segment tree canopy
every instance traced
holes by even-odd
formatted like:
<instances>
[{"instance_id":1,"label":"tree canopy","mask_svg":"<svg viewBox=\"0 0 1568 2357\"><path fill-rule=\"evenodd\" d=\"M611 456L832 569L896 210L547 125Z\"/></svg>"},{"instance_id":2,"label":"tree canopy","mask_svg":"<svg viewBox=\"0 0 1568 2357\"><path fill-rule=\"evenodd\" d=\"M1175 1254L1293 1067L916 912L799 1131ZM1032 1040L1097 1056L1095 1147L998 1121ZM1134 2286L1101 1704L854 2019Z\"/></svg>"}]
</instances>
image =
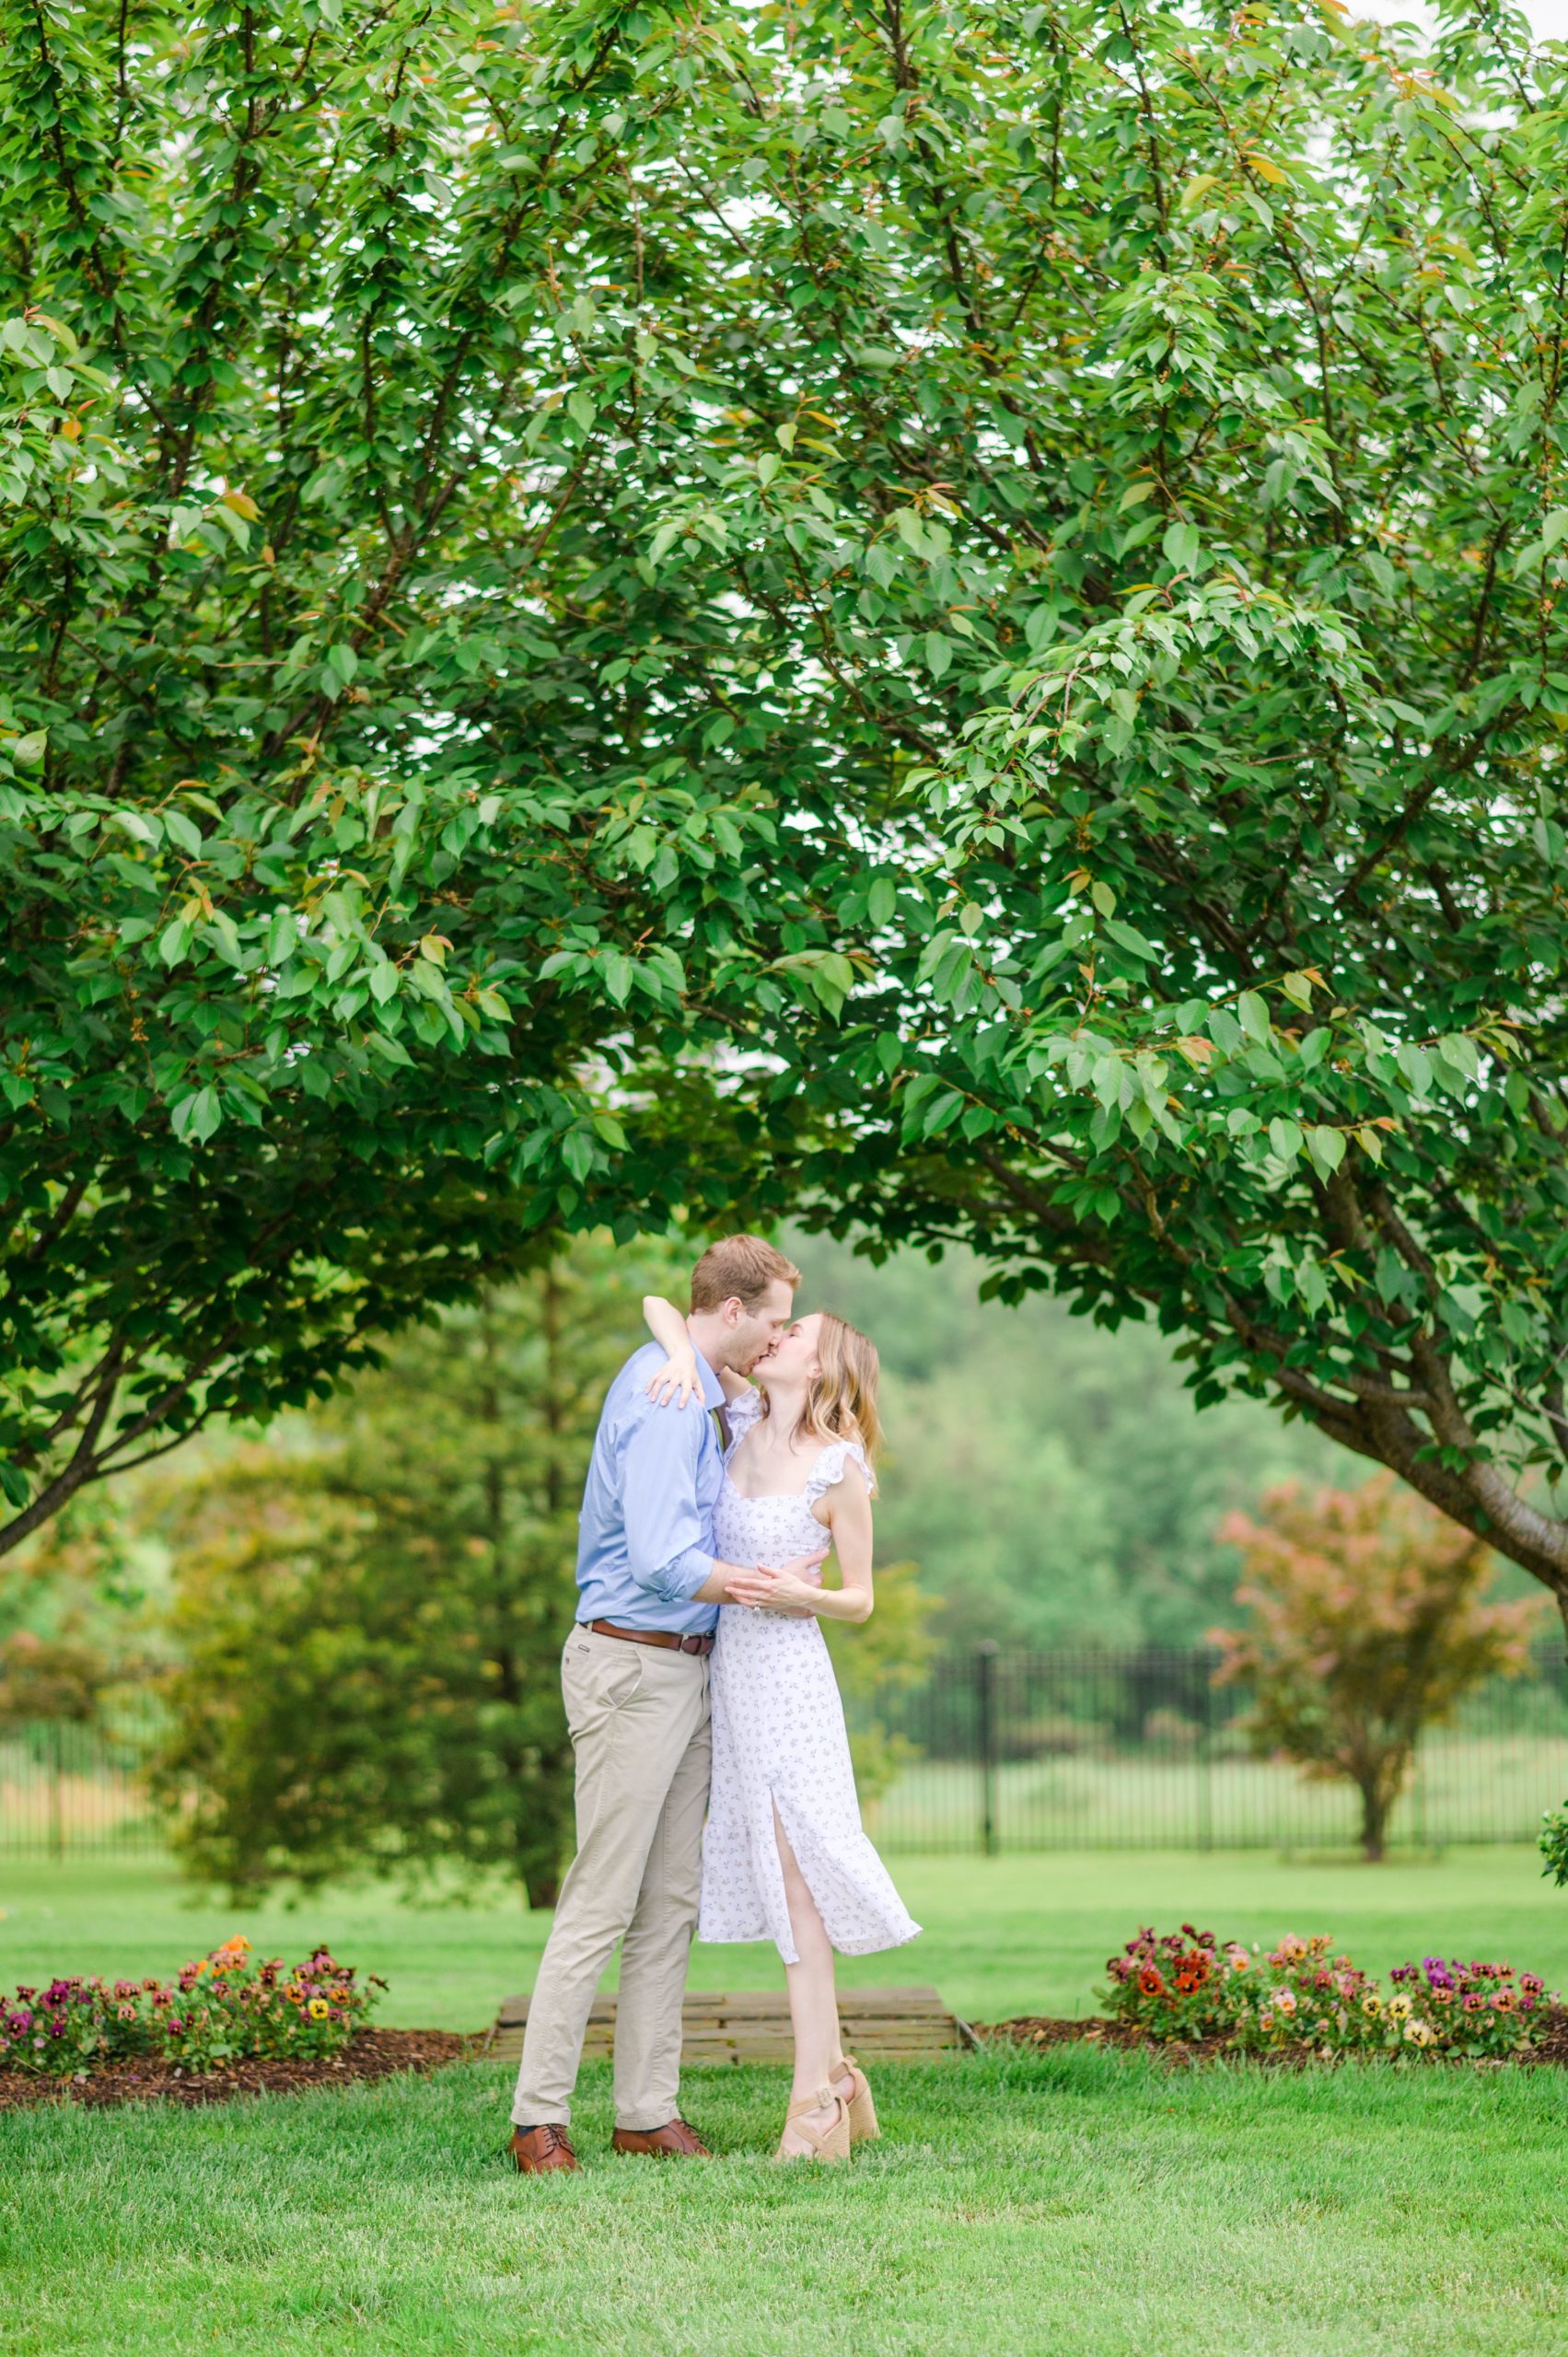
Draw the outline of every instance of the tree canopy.
<instances>
[{"instance_id":1,"label":"tree canopy","mask_svg":"<svg viewBox=\"0 0 1568 2357\"><path fill-rule=\"evenodd\" d=\"M613 12L507 25L480 7L216 8L192 27L149 10L0 6L0 1185L8 1213L0 1433L14 1545L85 1481L157 1452L216 1411L266 1412L364 1361L365 1339L521 1262L532 1230L594 1220L663 1227L676 1205L745 1202L745 1177L700 1086L670 1077L638 1112L591 1089L594 1070L636 1068L667 1031L680 1040L732 927L756 912L778 815L717 763L700 777L691 760L724 716L702 672L719 624L698 634L683 712L667 727L614 657L656 632L662 600L639 543L653 488L623 477L640 416L691 402L679 357L660 356L629 296L597 294L590 254L632 238L603 117L635 92L638 49ZM583 338L622 357L596 399L580 380Z\"/></svg>"},{"instance_id":2,"label":"tree canopy","mask_svg":"<svg viewBox=\"0 0 1568 2357\"><path fill-rule=\"evenodd\" d=\"M372 1254L405 1155L462 1224L482 1172L535 1226L791 1200L884 1239L971 1243L1005 1293L1055 1283L1107 1320L1150 1313L1187 1341L1199 1399L1263 1391L1385 1465L1564 1594L1568 1536L1539 1479L1563 1452L1562 756L1568 505L1561 404L1568 244L1564 59L1493 0L1445 16L1430 52L1324 7L813 0L796 6L215 6L199 22L0 3L6 59L4 609L6 1183L20 1215L12 1442L47 1475L118 1386L159 1433L193 1412L181 1210L265 1192L314 1135L330 1149L259 1245L239 1230L224 1285L284 1299L282 1329L215 1310L232 1384L275 1398L354 1345L350 1227ZM391 1237L388 1307L417 1290L416 1239ZM354 1156L366 1178L352 1222L325 1200ZM127 1204L156 1229L133 1268L118 1245ZM308 1269L341 1322L296 1308Z\"/></svg>"}]
</instances>

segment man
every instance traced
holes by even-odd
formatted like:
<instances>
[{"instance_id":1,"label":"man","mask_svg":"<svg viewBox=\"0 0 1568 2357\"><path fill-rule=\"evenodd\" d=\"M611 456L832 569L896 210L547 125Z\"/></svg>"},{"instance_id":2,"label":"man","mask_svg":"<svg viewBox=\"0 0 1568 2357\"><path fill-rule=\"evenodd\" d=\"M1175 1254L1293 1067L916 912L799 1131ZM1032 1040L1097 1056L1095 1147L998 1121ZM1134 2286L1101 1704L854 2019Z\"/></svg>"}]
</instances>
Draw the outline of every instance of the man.
<instances>
[{"instance_id":1,"label":"man","mask_svg":"<svg viewBox=\"0 0 1568 2357\"><path fill-rule=\"evenodd\" d=\"M790 1323L798 1270L763 1240L741 1234L714 1244L693 1270L689 1326L703 1391L679 1412L656 1409L645 1386L665 1354L650 1342L631 1356L608 1391L589 1466L580 1519L577 1620L563 1649L563 1689L575 1758L576 1856L565 1879L532 1996L513 2110L512 2158L524 2175L577 2166L567 2129L587 2014L602 1972L618 1941L621 1944L614 2057L615 2151L683 2157L705 2156L706 2148L679 2114L678 2097L683 1986L699 1906L702 1834L710 1775L708 1662L719 1606L743 1568L714 1560L710 1530L723 1474L722 1390L715 1370L748 1373ZM788 1567L807 1576L814 1559Z\"/></svg>"}]
</instances>

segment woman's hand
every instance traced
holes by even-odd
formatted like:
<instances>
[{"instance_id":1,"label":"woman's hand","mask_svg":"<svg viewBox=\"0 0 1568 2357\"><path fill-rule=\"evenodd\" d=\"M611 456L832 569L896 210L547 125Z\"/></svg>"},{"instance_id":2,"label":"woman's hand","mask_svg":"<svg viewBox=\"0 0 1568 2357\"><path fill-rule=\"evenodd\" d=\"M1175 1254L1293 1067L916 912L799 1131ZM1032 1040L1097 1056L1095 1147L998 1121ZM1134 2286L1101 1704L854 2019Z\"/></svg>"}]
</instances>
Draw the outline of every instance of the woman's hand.
<instances>
[{"instance_id":1,"label":"woman's hand","mask_svg":"<svg viewBox=\"0 0 1568 2357\"><path fill-rule=\"evenodd\" d=\"M738 1573L729 1581L727 1592L731 1600L753 1608L784 1612L795 1617L813 1617L820 1593L820 1565L830 1550L825 1547L820 1552L797 1558L780 1567L760 1565Z\"/></svg>"},{"instance_id":2,"label":"woman's hand","mask_svg":"<svg viewBox=\"0 0 1568 2357\"><path fill-rule=\"evenodd\" d=\"M699 1394L702 1387L694 1353L673 1353L649 1378L645 1386L648 1395L659 1405L669 1404L672 1399L682 1409L693 1394Z\"/></svg>"}]
</instances>

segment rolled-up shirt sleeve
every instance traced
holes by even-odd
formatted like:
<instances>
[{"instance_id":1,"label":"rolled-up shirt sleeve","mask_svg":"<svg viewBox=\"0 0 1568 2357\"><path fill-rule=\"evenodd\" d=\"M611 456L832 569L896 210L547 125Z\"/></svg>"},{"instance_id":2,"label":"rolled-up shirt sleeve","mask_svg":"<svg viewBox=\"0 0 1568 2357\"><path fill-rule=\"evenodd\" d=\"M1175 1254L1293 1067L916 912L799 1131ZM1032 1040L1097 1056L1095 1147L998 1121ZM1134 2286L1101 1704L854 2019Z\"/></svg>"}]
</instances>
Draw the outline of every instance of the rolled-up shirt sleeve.
<instances>
[{"instance_id":1,"label":"rolled-up shirt sleeve","mask_svg":"<svg viewBox=\"0 0 1568 2357\"><path fill-rule=\"evenodd\" d=\"M706 1411L694 1399L681 1409L657 1408L650 1401L637 1403L621 1440L623 1508L629 1568L636 1583L669 1604L691 1599L710 1577L714 1561L696 1497L696 1471Z\"/></svg>"}]
</instances>

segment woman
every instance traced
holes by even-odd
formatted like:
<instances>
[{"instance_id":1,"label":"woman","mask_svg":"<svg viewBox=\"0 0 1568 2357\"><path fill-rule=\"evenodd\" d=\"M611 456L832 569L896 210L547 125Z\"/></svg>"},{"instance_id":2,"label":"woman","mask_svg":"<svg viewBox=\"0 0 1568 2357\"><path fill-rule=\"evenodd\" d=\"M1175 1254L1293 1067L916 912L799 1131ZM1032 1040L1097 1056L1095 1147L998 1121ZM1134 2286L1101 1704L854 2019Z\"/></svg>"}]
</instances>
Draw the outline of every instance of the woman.
<instances>
[{"instance_id":1,"label":"woman","mask_svg":"<svg viewBox=\"0 0 1568 2357\"><path fill-rule=\"evenodd\" d=\"M756 1365L757 1385L724 1372L730 1436L713 1540L720 1560L761 1567L731 1584L711 1660L713 1776L704 1847L699 1937L714 1943L773 1939L784 1962L796 2053L792 2096L776 2158L847 2159L851 2142L878 2132L865 2075L842 2053L834 1980L833 1951L860 1955L900 1945L918 1933L861 1823L841 1700L818 1618L864 1623L873 1610L871 1454L878 1439L877 1352L865 1337L829 1312L797 1319ZM644 1303L648 1327L670 1356L647 1385L655 1399L686 1400L698 1379L685 1321L671 1304L652 1296ZM842 1587L829 1591L766 1567L829 1548L841 1564Z\"/></svg>"}]
</instances>

